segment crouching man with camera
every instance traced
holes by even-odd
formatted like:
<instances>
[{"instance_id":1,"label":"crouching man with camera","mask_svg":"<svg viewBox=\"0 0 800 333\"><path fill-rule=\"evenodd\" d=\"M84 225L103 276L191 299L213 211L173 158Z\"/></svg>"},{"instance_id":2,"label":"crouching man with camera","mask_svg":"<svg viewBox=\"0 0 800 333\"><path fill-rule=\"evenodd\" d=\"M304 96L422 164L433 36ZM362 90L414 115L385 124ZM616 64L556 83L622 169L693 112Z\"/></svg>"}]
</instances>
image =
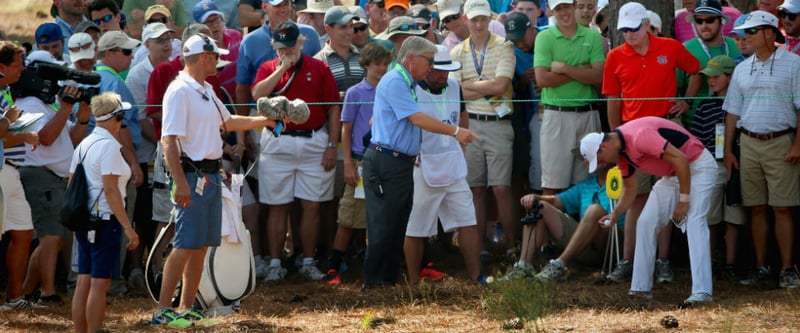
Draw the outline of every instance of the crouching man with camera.
<instances>
[{"instance_id":1,"label":"crouching man with camera","mask_svg":"<svg viewBox=\"0 0 800 333\"><path fill-rule=\"evenodd\" d=\"M530 194L521 198L520 202L528 211L528 215L520 221L523 225L521 259L509 271L506 276L507 279L530 276L532 267L531 263L539 247L544 243L548 236L562 252L558 258L550 261L535 277L541 280L562 280L566 278L566 263L573 259L589 264L598 264L602 263L608 229L601 228L597 221L611 211L609 199L605 189L606 175L609 168L599 168L595 174L571 187L567 190L556 195L546 195ZM617 228L623 228L624 215L618 219Z\"/></svg>"}]
</instances>

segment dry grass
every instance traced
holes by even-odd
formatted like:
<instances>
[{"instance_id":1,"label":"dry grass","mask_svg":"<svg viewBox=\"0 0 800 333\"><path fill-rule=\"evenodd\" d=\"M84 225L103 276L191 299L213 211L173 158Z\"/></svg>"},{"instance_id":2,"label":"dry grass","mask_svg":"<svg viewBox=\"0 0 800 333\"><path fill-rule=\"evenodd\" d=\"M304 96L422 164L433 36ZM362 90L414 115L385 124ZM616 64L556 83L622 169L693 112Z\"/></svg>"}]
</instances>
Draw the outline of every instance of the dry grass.
<instances>
[{"instance_id":1,"label":"dry grass","mask_svg":"<svg viewBox=\"0 0 800 333\"><path fill-rule=\"evenodd\" d=\"M44 22L53 21L53 18L49 16L49 10L52 0L0 0L0 28L6 35L9 40L14 40L32 42L35 30L38 25Z\"/></svg>"},{"instance_id":2,"label":"dry grass","mask_svg":"<svg viewBox=\"0 0 800 333\"><path fill-rule=\"evenodd\" d=\"M446 267L448 271L455 272L456 278L446 278L443 282L425 283L413 288L403 285L360 293L360 269L355 267L343 276L347 284L331 288L323 283L304 282L297 274L291 274L286 282L270 285L260 284L255 293L243 302L242 312L219 320L217 326L185 330L193 332L478 332L503 332L503 326L511 317L497 317L497 311L487 307L489 297L497 297L495 292L465 282L459 278L463 274L454 267ZM800 290L756 289L743 288L726 281L715 283L715 303L699 308L680 310L676 305L689 294L689 271L684 267L676 267L676 283L656 286L654 301L641 301L626 297L627 285L611 285L596 282L598 274L591 269L578 267L568 281L547 286L553 302L537 325L528 321L524 327L514 332L553 332L800 332ZM54 309L5 313L0 313L0 327L4 332L65 332L71 329L68 305ZM141 332L168 331L146 324L155 306L150 299L110 297L106 327L116 332ZM679 328L667 329L661 326L661 319L668 315L676 317ZM445 262L459 264L458 256L452 255Z\"/></svg>"}]
</instances>

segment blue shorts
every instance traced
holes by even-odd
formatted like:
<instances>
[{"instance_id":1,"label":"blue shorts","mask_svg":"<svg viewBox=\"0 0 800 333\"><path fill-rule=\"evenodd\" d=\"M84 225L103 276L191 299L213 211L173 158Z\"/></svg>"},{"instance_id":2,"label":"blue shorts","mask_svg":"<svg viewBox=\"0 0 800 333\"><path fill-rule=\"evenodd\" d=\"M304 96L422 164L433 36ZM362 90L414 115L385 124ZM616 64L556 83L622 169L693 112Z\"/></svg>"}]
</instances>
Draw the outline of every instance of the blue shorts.
<instances>
[{"instance_id":1,"label":"blue shorts","mask_svg":"<svg viewBox=\"0 0 800 333\"><path fill-rule=\"evenodd\" d=\"M78 274L90 274L91 278L118 279L120 276L120 250L122 239L123 229L115 217L112 215L110 221L105 221L101 225L95 232L95 243L90 243L87 238L87 231L83 231L75 232L78 250Z\"/></svg>"},{"instance_id":2,"label":"blue shorts","mask_svg":"<svg viewBox=\"0 0 800 333\"><path fill-rule=\"evenodd\" d=\"M202 174L194 172L186 172L185 174L191 195L191 202L189 207L185 208L175 205L175 216L176 230L172 244L173 248L200 249L205 246L219 246L221 241L222 198L220 185L223 182L219 173L208 173ZM195 191L198 177L203 174L206 178L202 196Z\"/></svg>"}]
</instances>

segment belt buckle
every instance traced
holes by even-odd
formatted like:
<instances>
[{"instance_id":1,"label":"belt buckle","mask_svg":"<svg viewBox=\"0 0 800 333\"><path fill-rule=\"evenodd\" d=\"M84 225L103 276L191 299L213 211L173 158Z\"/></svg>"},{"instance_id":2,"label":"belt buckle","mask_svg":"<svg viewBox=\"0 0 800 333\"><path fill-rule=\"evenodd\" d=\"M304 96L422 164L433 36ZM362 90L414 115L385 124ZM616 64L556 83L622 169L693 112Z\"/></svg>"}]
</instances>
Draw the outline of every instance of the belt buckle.
<instances>
[{"instance_id":1,"label":"belt buckle","mask_svg":"<svg viewBox=\"0 0 800 333\"><path fill-rule=\"evenodd\" d=\"M399 154L400 155L397 151L393 151L392 154L395 158L399 158Z\"/></svg>"}]
</instances>

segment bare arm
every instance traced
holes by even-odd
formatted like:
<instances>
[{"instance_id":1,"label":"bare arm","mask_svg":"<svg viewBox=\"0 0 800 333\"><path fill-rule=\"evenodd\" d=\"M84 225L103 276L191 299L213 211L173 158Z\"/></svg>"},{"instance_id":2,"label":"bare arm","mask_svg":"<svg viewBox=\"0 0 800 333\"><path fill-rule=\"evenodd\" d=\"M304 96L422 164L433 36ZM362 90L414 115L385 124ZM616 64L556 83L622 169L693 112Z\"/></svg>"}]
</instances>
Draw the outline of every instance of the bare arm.
<instances>
[{"instance_id":1,"label":"bare arm","mask_svg":"<svg viewBox=\"0 0 800 333\"><path fill-rule=\"evenodd\" d=\"M609 124L611 129L615 129L622 124L621 116L621 100L619 100L619 96L607 96L607 112Z\"/></svg>"},{"instance_id":2,"label":"bare arm","mask_svg":"<svg viewBox=\"0 0 800 333\"><path fill-rule=\"evenodd\" d=\"M511 84L511 79L504 77L498 77L493 79L476 81L467 81L461 82L461 85L464 99L469 100L475 100L489 96L496 96L504 94L507 91Z\"/></svg>"},{"instance_id":3,"label":"bare arm","mask_svg":"<svg viewBox=\"0 0 800 333\"><path fill-rule=\"evenodd\" d=\"M725 120L724 155L724 163L727 170L728 180L730 179L731 172L733 168L739 169L739 164L733 152L733 144L736 139L736 125L741 117L728 113Z\"/></svg>"},{"instance_id":4,"label":"bare arm","mask_svg":"<svg viewBox=\"0 0 800 333\"><path fill-rule=\"evenodd\" d=\"M689 161L686 155L677 148L671 144L668 144L666 149L664 152L662 159L671 164L679 181L679 192L680 196L688 196L691 191L691 174ZM688 198L680 199L674 210L672 216L673 220L680 221L687 217L688 209Z\"/></svg>"},{"instance_id":5,"label":"bare arm","mask_svg":"<svg viewBox=\"0 0 800 333\"><path fill-rule=\"evenodd\" d=\"M138 245L139 241L138 236L132 227L127 215L124 205L122 196L118 186L119 175L103 175L102 177L104 194L113 214L123 228L125 233L129 240L127 247L129 249L135 249Z\"/></svg>"},{"instance_id":6,"label":"bare arm","mask_svg":"<svg viewBox=\"0 0 800 333\"><path fill-rule=\"evenodd\" d=\"M600 62L593 64L587 64L579 66L573 66L561 62L553 61L551 64L551 72L563 74L569 77L570 79L578 81L585 84L596 85L602 84L603 70L605 62Z\"/></svg>"},{"instance_id":7,"label":"bare arm","mask_svg":"<svg viewBox=\"0 0 800 333\"><path fill-rule=\"evenodd\" d=\"M135 147L133 144L131 136L130 131L127 127L121 129L117 135L117 139L123 146L121 150L122 154L126 161L130 166L133 173L134 179L134 184L137 188L145 181L143 173L139 165L139 161L135 153Z\"/></svg>"},{"instance_id":8,"label":"bare arm","mask_svg":"<svg viewBox=\"0 0 800 333\"><path fill-rule=\"evenodd\" d=\"M544 67L535 67L534 69L536 80L537 85L542 88L547 87L556 87L567 83L572 81L573 79L566 75L554 72L550 68Z\"/></svg>"},{"instance_id":9,"label":"bare arm","mask_svg":"<svg viewBox=\"0 0 800 333\"><path fill-rule=\"evenodd\" d=\"M238 7L238 11L239 23L241 27L249 27L261 25L263 21L264 13L260 8L255 8L249 5L240 3Z\"/></svg>"},{"instance_id":10,"label":"bare arm","mask_svg":"<svg viewBox=\"0 0 800 333\"><path fill-rule=\"evenodd\" d=\"M269 96L273 92L281 78L298 60L293 57L288 56L281 59L280 64L273 73L263 80L257 83L253 86L252 93L253 99L257 100L259 98Z\"/></svg>"},{"instance_id":11,"label":"bare arm","mask_svg":"<svg viewBox=\"0 0 800 333\"><path fill-rule=\"evenodd\" d=\"M229 131L244 131L256 128L265 127L275 127L275 121L262 116L248 116L232 115L230 119L225 122L225 125Z\"/></svg>"},{"instance_id":12,"label":"bare arm","mask_svg":"<svg viewBox=\"0 0 800 333\"><path fill-rule=\"evenodd\" d=\"M341 133L340 124L341 110L341 106L337 105L328 106L328 122L329 144L337 144ZM328 171L332 169L336 166L337 154L337 149L335 146L326 148L323 157L322 164L325 170Z\"/></svg>"},{"instance_id":13,"label":"bare arm","mask_svg":"<svg viewBox=\"0 0 800 333\"><path fill-rule=\"evenodd\" d=\"M418 112L409 116L409 120L416 126L427 131L439 134L450 135L456 134L456 138L460 143L465 144L470 142L474 139L480 140L480 138L468 129L446 124L422 112Z\"/></svg>"},{"instance_id":14,"label":"bare arm","mask_svg":"<svg viewBox=\"0 0 800 333\"><path fill-rule=\"evenodd\" d=\"M344 166L344 179L345 183L351 186L355 186L357 182L358 178L357 170L355 168L355 164L352 158L352 138L353 122L341 122L341 140L343 152Z\"/></svg>"},{"instance_id":15,"label":"bare arm","mask_svg":"<svg viewBox=\"0 0 800 333\"><path fill-rule=\"evenodd\" d=\"M566 208L563 203L557 196L553 195L528 194L522 197L520 201L522 206L526 209L532 208L534 200L540 200L538 201L546 202L552 205L558 209L562 211Z\"/></svg>"},{"instance_id":16,"label":"bare arm","mask_svg":"<svg viewBox=\"0 0 800 333\"><path fill-rule=\"evenodd\" d=\"M91 116L91 111L89 105L86 103L79 103L79 109L77 115L77 123L71 128L70 133L70 139L74 147L85 137L88 130L88 122ZM83 122L84 124L80 124Z\"/></svg>"},{"instance_id":17,"label":"bare arm","mask_svg":"<svg viewBox=\"0 0 800 333\"><path fill-rule=\"evenodd\" d=\"M168 170L172 176L175 185L174 196L175 203L185 208L190 206L191 198L189 191L188 184L180 162L180 153L177 141L177 137L173 135L168 135L166 136L162 136L161 142L164 150L164 156Z\"/></svg>"}]
</instances>

